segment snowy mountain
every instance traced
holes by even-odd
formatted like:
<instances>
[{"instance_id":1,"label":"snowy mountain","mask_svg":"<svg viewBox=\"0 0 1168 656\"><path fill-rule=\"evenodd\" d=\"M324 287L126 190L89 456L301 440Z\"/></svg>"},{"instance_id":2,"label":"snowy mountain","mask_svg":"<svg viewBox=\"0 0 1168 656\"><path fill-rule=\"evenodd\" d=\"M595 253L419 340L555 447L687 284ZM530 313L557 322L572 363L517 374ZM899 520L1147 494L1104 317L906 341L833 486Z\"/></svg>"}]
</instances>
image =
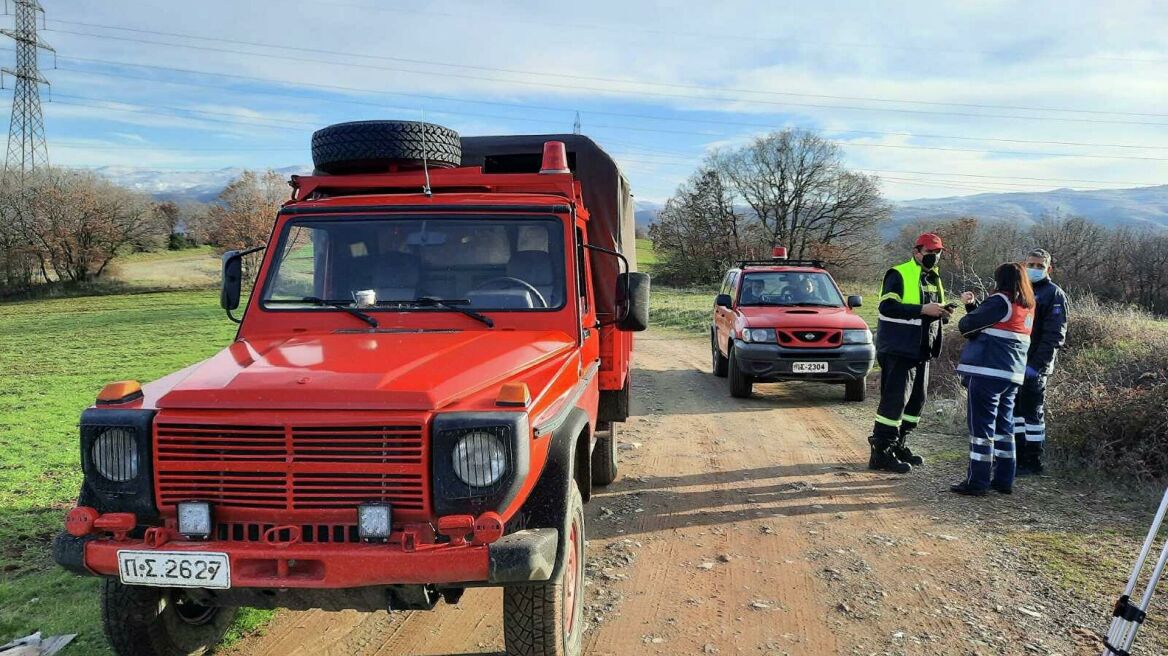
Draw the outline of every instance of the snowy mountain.
<instances>
[{"instance_id":1,"label":"snowy mountain","mask_svg":"<svg viewBox=\"0 0 1168 656\"><path fill-rule=\"evenodd\" d=\"M120 166L108 166L95 169L95 172L120 185L148 194L160 200L194 200L202 202L213 201L227 184L239 176L245 169L238 167L231 167L213 170L199 171L163 171ZM309 174L313 168L309 165L295 165L274 169L285 177L292 174Z\"/></svg>"}]
</instances>

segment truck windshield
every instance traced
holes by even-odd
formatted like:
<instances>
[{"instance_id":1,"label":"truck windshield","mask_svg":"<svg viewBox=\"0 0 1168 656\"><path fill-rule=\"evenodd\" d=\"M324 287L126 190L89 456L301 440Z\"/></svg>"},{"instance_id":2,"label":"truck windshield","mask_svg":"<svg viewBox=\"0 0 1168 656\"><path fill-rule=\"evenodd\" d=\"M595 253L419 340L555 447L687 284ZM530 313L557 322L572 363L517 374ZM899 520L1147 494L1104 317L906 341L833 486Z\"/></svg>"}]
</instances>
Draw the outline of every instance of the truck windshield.
<instances>
[{"instance_id":1,"label":"truck windshield","mask_svg":"<svg viewBox=\"0 0 1168 656\"><path fill-rule=\"evenodd\" d=\"M539 310L563 308L565 301L565 259L563 224L556 219L477 216L473 218L309 218L287 222L281 234L260 296L266 308L338 311L337 304L350 304L367 312L403 310L458 311L467 310Z\"/></svg>"},{"instance_id":2,"label":"truck windshield","mask_svg":"<svg viewBox=\"0 0 1168 656\"><path fill-rule=\"evenodd\" d=\"M812 272L747 272L744 276L738 306L764 306L768 305L791 306L819 306L838 307L843 306L843 301L837 288L827 274Z\"/></svg>"}]
</instances>

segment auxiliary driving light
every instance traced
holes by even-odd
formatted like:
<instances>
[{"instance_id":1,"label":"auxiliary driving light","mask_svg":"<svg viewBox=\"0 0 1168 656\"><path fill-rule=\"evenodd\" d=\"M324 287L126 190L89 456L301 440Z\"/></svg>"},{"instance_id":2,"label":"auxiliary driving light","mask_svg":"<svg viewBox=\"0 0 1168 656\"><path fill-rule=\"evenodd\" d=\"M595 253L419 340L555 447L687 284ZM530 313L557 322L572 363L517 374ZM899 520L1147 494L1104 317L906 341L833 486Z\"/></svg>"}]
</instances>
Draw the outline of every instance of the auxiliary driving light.
<instances>
[{"instance_id":1,"label":"auxiliary driving light","mask_svg":"<svg viewBox=\"0 0 1168 656\"><path fill-rule=\"evenodd\" d=\"M358 536L363 541L386 541L390 536L392 524L391 520L392 516L391 505L382 503L365 503L358 506Z\"/></svg>"},{"instance_id":2,"label":"auxiliary driving light","mask_svg":"<svg viewBox=\"0 0 1168 656\"><path fill-rule=\"evenodd\" d=\"M178 532L188 539L206 539L211 535L212 527L211 509L209 502L178 502L177 507Z\"/></svg>"}]
</instances>

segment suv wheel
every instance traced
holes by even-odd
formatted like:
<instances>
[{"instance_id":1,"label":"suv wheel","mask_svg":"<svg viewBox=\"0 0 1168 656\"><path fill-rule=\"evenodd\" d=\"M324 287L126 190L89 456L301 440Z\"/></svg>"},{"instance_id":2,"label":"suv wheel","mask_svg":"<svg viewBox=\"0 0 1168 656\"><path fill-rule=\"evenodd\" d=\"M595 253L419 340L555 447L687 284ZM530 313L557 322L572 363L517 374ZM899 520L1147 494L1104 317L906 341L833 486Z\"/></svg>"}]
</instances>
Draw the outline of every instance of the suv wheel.
<instances>
[{"instance_id":1,"label":"suv wheel","mask_svg":"<svg viewBox=\"0 0 1168 656\"><path fill-rule=\"evenodd\" d=\"M717 343L716 331L712 330L711 331L712 372L716 377L726 377L728 373L728 360L726 356L722 355Z\"/></svg>"},{"instance_id":2,"label":"suv wheel","mask_svg":"<svg viewBox=\"0 0 1168 656\"><path fill-rule=\"evenodd\" d=\"M582 652L584 584L585 530L582 499L577 485L569 485L569 492L566 551L559 577L544 584L504 587L504 632L506 649L509 656L579 656Z\"/></svg>"},{"instance_id":3,"label":"suv wheel","mask_svg":"<svg viewBox=\"0 0 1168 656\"><path fill-rule=\"evenodd\" d=\"M613 422L598 422L596 433L596 442L592 455L591 471L593 485L601 487L609 485L615 481L618 475L617 436L617 424Z\"/></svg>"},{"instance_id":4,"label":"suv wheel","mask_svg":"<svg viewBox=\"0 0 1168 656\"><path fill-rule=\"evenodd\" d=\"M736 354L731 350L728 357L728 373L730 392L731 396L737 398L748 398L752 395L753 379L740 370Z\"/></svg>"},{"instance_id":5,"label":"suv wheel","mask_svg":"<svg viewBox=\"0 0 1168 656\"><path fill-rule=\"evenodd\" d=\"M181 590L124 585L115 579L104 579L101 597L101 607L104 632L111 647L118 656L198 656L208 653L222 638L236 615L236 609L203 606L195 603Z\"/></svg>"},{"instance_id":6,"label":"suv wheel","mask_svg":"<svg viewBox=\"0 0 1168 656\"><path fill-rule=\"evenodd\" d=\"M844 400L847 402L861 402L865 400L866 396L866 377L847 381L845 387L845 395Z\"/></svg>"}]
</instances>

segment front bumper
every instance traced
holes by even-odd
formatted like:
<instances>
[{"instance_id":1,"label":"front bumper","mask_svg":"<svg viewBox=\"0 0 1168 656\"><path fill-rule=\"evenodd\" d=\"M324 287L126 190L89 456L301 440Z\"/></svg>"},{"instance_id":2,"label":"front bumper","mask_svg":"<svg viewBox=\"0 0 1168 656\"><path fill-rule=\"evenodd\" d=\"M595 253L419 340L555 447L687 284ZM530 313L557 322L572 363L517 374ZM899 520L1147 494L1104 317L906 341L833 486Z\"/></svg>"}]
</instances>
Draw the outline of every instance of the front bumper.
<instances>
[{"instance_id":1,"label":"front bumper","mask_svg":"<svg viewBox=\"0 0 1168 656\"><path fill-rule=\"evenodd\" d=\"M757 381L806 380L829 382L845 382L864 378L873 368L875 360L875 347L871 344L842 345L838 347L822 349L789 348L773 343L749 343L735 339L733 353L738 362L739 369ZM795 362L828 362L828 371L821 373L794 373L792 367Z\"/></svg>"},{"instance_id":2,"label":"front bumper","mask_svg":"<svg viewBox=\"0 0 1168 656\"><path fill-rule=\"evenodd\" d=\"M53 542L54 559L65 568L78 573L117 577L119 573L117 554L120 550L212 552L227 553L230 563L232 588L298 588L331 589L414 584L476 584L499 585L546 581L552 574L557 553L558 533L556 529L543 528L515 532L489 544L425 544L406 552L400 544L315 544L299 543L275 545L226 541L170 541L155 547L140 539L121 539L89 535L78 537L62 532Z\"/></svg>"}]
</instances>

